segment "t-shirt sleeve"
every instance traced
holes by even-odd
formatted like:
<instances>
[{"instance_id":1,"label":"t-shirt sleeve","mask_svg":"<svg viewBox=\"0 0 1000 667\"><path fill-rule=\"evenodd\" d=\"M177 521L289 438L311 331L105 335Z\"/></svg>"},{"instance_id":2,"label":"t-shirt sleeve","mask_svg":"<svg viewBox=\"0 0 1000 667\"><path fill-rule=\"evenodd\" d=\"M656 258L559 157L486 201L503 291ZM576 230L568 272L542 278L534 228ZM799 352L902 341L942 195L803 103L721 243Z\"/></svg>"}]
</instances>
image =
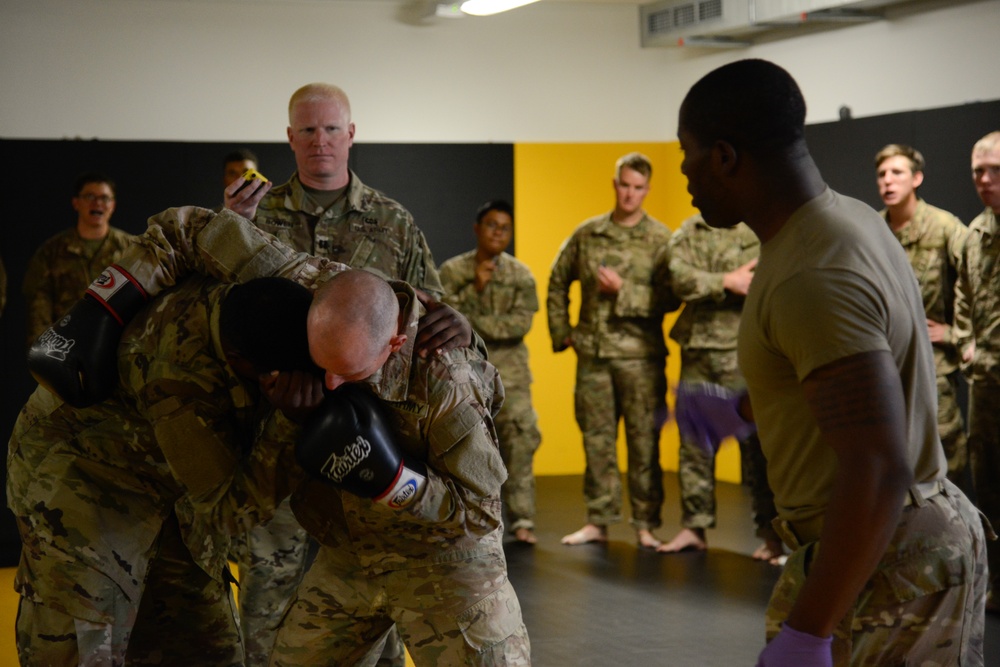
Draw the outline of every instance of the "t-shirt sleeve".
<instances>
[{"instance_id":1,"label":"t-shirt sleeve","mask_svg":"<svg viewBox=\"0 0 1000 667\"><path fill-rule=\"evenodd\" d=\"M797 274L777 287L770 296L766 326L769 330L767 337L792 364L800 382L817 369L843 358L866 352L890 350L887 335L887 312L884 296L869 280L856 272L846 270L812 269Z\"/></svg>"}]
</instances>

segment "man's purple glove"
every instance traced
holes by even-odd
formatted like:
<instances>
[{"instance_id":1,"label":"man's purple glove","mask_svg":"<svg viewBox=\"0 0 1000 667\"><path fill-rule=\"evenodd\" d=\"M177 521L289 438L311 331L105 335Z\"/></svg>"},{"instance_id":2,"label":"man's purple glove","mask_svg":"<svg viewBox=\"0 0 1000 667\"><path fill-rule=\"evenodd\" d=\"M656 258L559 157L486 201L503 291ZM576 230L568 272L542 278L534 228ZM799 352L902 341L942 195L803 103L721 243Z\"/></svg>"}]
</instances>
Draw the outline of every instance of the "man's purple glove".
<instances>
[{"instance_id":1,"label":"man's purple glove","mask_svg":"<svg viewBox=\"0 0 1000 667\"><path fill-rule=\"evenodd\" d=\"M681 382L677 390L676 415L679 430L683 439L695 442L708 453L714 455L725 437L734 436L740 441L756 431L755 423L745 421L738 411L743 394L712 383L696 382Z\"/></svg>"},{"instance_id":2,"label":"man's purple glove","mask_svg":"<svg viewBox=\"0 0 1000 667\"><path fill-rule=\"evenodd\" d=\"M777 636L768 643L759 656L756 667L832 667L833 663L832 652L832 636L824 638L798 631L783 623L781 629Z\"/></svg>"}]
</instances>

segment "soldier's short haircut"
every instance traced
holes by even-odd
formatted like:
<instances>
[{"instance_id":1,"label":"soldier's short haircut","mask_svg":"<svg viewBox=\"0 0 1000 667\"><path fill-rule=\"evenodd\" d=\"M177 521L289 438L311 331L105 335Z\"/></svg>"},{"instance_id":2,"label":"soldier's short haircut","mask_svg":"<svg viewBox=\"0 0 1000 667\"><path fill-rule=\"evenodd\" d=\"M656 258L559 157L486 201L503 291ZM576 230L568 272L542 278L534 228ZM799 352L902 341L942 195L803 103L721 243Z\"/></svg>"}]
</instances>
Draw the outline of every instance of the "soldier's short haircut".
<instances>
[{"instance_id":1,"label":"soldier's short haircut","mask_svg":"<svg viewBox=\"0 0 1000 667\"><path fill-rule=\"evenodd\" d=\"M220 333L229 345L260 372L297 370L311 372L321 375L321 371L312 360L309 353L307 334L307 317L313 294L308 288L284 278L266 277L251 280L241 285L234 285L223 299L220 309Z\"/></svg>"},{"instance_id":2,"label":"soldier's short haircut","mask_svg":"<svg viewBox=\"0 0 1000 667\"><path fill-rule=\"evenodd\" d=\"M237 162L250 161L259 167L260 163L256 155L248 149L244 148L229 152L224 156L223 163L223 167L232 162Z\"/></svg>"},{"instance_id":3,"label":"soldier's short haircut","mask_svg":"<svg viewBox=\"0 0 1000 667\"><path fill-rule=\"evenodd\" d=\"M477 224L482 222L483 218L491 211L497 211L505 213L510 216L512 221L514 217L513 208L506 200L499 199L488 201L478 208L475 219Z\"/></svg>"},{"instance_id":4,"label":"soldier's short haircut","mask_svg":"<svg viewBox=\"0 0 1000 667\"><path fill-rule=\"evenodd\" d=\"M972 154L989 152L1000 146L1000 131L994 131L989 133L976 142L973 148Z\"/></svg>"},{"instance_id":5,"label":"soldier's short haircut","mask_svg":"<svg viewBox=\"0 0 1000 667\"><path fill-rule=\"evenodd\" d=\"M621 175L623 168L628 168L642 175L648 180L651 178L652 170L652 166L650 161L644 154L637 152L632 152L623 156L616 161L615 168L615 179L620 180Z\"/></svg>"},{"instance_id":6,"label":"soldier's short haircut","mask_svg":"<svg viewBox=\"0 0 1000 667\"><path fill-rule=\"evenodd\" d=\"M336 100L346 113L348 119L352 118L349 98L344 90L332 84L318 82L304 85L293 93L289 101L288 111L290 123L292 113L296 105L302 102L325 101Z\"/></svg>"},{"instance_id":7,"label":"soldier's short haircut","mask_svg":"<svg viewBox=\"0 0 1000 667\"><path fill-rule=\"evenodd\" d=\"M730 63L710 72L692 86L681 105L680 130L689 132L700 146L708 146L719 140L728 142L738 150L746 150L762 158L777 157L804 140L806 105L798 85L789 73L773 63L758 59L748 59Z\"/></svg>"},{"instance_id":8,"label":"soldier's short haircut","mask_svg":"<svg viewBox=\"0 0 1000 667\"><path fill-rule=\"evenodd\" d=\"M113 195L116 195L116 183L112 178L103 172L95 171L87 171L80 174L76 179L74 185L74 196L79 196L85 186L92 183L106 184L111 190Z\"/></svg>"},{"instance_id":9,"label":"soldier's short haircut","mask_svg":"<svg viewBox=\"0 0 1000 667\"><path fill-rule=\"evenodd\" d=\"M906 158L910 162L912 174L923 172L926 163L922 154L917 150L910 146L903 144L888 144L876 154L875 159L876 168L885 160L891 157L902 156Z\"/></svg>"}]
</instances>

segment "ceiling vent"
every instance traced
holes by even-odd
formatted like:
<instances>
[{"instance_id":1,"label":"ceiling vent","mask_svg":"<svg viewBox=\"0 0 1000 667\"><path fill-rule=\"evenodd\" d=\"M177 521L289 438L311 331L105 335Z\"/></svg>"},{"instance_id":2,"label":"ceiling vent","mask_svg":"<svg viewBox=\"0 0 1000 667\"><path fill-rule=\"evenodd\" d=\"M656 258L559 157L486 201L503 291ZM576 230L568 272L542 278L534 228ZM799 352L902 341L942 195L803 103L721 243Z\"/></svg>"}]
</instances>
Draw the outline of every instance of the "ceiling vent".
<instances>
[{"instance_id":1,"label":"ceiling vent","mask_svg":"<svg viewBox=\"0 0 1000 667\"><path fill-rule=\"evenodd\" d=\"M888 9L895 8L917 11L951 5L968 0L856 0L665 0L640 6L640 39L642 47L681 46L704 46L716 48L744 47L759 42L790 37L811 32L884 19Z\"/></svg>"}]
</instances>

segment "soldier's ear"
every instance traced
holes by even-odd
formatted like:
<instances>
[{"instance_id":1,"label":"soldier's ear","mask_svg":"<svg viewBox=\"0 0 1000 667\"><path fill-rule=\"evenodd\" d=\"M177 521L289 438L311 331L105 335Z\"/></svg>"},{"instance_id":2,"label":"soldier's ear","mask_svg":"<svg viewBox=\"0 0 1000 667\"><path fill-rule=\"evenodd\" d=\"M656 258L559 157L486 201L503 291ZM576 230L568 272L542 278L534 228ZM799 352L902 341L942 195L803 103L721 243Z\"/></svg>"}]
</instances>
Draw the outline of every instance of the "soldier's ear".
<instances>
[{"instance_id":1,"label":"soldier's ear","mask_svg":"<svg viewBox=\"0 0 1000 667\"><path fill-rule=\"evenodd\" d=\"M395 334L390 340L389 344L391 353L394 353L400 349L405 343L407 339L407 334Z\"/></svg>"},{"instance_id":2,"label":"soldier's ear","mask_svg":"<svg viewBox=\"0 0 1000 667\"><path fill-rule=\"evenodd\" d=\"M713 146L712 155L714 165L719 169L726 173L732 172L736 165L740 156L735 147L730 142L722 140L717 140Z\"/></svg>"}]
</instances>

